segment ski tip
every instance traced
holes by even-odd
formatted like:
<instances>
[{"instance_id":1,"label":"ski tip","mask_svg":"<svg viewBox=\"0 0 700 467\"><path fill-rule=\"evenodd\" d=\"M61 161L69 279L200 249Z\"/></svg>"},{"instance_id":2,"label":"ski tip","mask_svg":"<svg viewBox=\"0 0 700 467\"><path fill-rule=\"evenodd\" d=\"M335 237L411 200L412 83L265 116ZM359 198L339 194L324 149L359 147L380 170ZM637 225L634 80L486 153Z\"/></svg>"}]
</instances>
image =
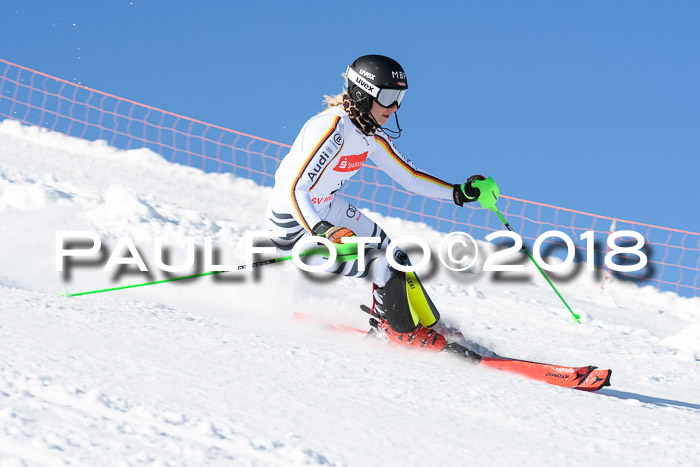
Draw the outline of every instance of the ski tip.
<instances>
[{"instance_id":1,"label":"ski tip","mask_svg":"<svg viewBox=\"0 0 700 467\"><path fill-rule=\"evenodd\" d=\"M69 298L73 296L72 295L67 289L64 289L63 294L62 292L61 296Z\"/></svg>"},{"instance_id":2,"label":"ski tip","mask_svg":"<svg viewBox=\"0 0 700 467\"><path fill-rule=\"evenodd\" d=\"M597 370L593 371L588 380L584 382L579 386L574 388L584 391L590 392L594 392L611 385L610 381L612 373L612 370L607 369L605 370Z\"/></svg>"}]
</instances>

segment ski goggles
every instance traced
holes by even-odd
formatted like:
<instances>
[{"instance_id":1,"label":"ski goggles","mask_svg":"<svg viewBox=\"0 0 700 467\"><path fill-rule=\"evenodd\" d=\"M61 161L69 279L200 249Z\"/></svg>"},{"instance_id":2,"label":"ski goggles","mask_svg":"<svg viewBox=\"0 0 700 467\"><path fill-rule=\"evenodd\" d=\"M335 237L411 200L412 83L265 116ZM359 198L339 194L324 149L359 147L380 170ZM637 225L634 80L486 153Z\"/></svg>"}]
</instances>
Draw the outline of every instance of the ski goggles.
<instances>
[{"instance_id":1,"label":"ski goggles","mask_svg":"<svg viewBox=\"0 0 700 467\"><path fill-rule=\"evenodd\" d=\"M388 108L395 104L400 107L403 97L406 91L406 89L399 90L395 89L380 88L375 99L379 105L383 107Z\"/></svg>"},{"instance_id":2,"label":"ski goggles","mask_svg":"<svg viewBox=\"0 0 700 467\"><path fill-rule=\"evenodd\" d=\"M396 104L399 108L404 95L407 89L398 89L380 88L372 83L367 79L363 77L350 67L348 67L346 71L346 76L348 80L356 85L372 96L382 107L388 108Z\"/></svg>"}]
</instances>

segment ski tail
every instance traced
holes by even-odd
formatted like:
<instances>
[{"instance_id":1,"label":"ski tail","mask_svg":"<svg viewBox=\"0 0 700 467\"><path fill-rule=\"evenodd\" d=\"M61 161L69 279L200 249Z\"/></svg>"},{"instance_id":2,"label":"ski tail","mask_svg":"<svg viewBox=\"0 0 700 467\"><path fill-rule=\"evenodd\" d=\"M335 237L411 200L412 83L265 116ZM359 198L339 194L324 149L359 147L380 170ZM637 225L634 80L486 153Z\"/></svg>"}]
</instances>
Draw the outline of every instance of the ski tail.
<instances>
[{"instance_id":1,"label":"ski tail","mask_svg":"<svg viewBox=\"0 0 700 467\"><path fill-rule=\"evenodd\" d=\"M611 385L610 380L612 374L612 370L608 369L596 369L578 386L574 388L585 391L596 391L605 387Z\"/></svg>"},{"instance_id":2,"label":"ski tail","mask_svg":"<svg viewBox=\"0 0 700 467\"><path fill-rule=\"evenodd\" d=\"M608 369L602 370L594 366L570 367L512 359L486 357L482 357L479 364L487 367L518 374L531 379L554 385L588 391L596 391L610 384L610 379L612 371Z\"/></svg>"},{"instance_id":3,"label":"ski tail","mask_svg":"<svg viewBox=\"0 0 700 467\"><path fill-rule=\"evenodd\" d=\"M292 316L293 320L303 321L307 321L312 322L316 324L325 329L338 333L353 333L365 335L367 334L367 331L344 325L340 324L332 324L311 315L300 312L295 312Z\"/></svg>"}]
</instances>

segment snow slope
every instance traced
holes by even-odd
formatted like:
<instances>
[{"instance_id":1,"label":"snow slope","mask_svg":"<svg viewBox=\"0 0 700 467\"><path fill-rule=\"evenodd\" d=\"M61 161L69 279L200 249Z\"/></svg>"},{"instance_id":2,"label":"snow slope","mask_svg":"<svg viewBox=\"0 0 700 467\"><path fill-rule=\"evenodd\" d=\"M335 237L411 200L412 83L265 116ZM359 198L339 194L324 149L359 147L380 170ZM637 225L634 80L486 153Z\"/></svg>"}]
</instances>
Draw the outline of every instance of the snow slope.
<instances>
[{"instance_id":1,"label":"snow slope","mask_svg":"<svg viewBox=\"0 0 700 467\"><path fill-rule=\"evenodd\" d=\"M350 335L337 335L288 319L298 310L366 329L366 318L357 305L369 302L370 284L348 279L313 280L289 263L267 266L250 275L233 274L71 298L61 297L64 289L75 292L165 278L155 269L151 277L131 271L118 277L96 265L73 267L69 280L56 271L55 235L57 230L93 230L110 249L121 236L131 237L149 265L153 264L153 240L158 237L172 247L173 264L184 256L186 238L210 238L221 251L220 263L243 264L242 239L246 231L260 229L268 190L245 180L170 164L148 150L123 151L5 120L0 123L0 443L0 465L126 464L347 465L610 465L697 465L700 454L697 438L700 433L700 301L613 281L601 288L597 278L582 276L557 286L584 323L576 326L544 280L497 282L485 274L454 274L439 266L423 278L446 323L463 331L473 342L506 356L571 365L593 364L613 369L612 387L593 394L553 387L469 365L448 356L411 352ZM443 235L423 225L371 214L392 235L418 235L436 246Z\"/></svg>"}]
</instances>

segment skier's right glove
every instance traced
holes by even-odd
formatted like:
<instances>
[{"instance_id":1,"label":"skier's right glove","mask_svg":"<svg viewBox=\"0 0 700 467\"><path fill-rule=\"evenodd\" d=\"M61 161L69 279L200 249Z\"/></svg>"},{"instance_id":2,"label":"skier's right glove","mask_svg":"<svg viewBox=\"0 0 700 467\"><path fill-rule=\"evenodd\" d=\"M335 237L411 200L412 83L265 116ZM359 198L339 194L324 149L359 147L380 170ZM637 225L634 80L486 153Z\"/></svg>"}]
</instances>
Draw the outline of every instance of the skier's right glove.
<instances>
[{"instance_id":1,"label":"skier's right glove","mask_svg":"<svg viewBox=\"0 0 700 467\"><path fill-rule=\"evenodd\" d=\"M342 243L342 238L355 236L355 233L351 229L344 227L337 227L327 221L321 221L313 227L311 234L325 237L333 243Z\"/></svg>"},{"instance_id":2,"label":"skier's right glove","mask_svg":"<svg viewBox=\"0 0 700 467\"><path fill-rule=\"evenodd\" d=\"M480 190L472 186L472 182L476 180L484 180L487 178L482 175L473 175L467 179L466 183L453 185L453 199L456 205L463 206L464 203L474 202L480 197Z\"/></svg>"}]
</instances>

